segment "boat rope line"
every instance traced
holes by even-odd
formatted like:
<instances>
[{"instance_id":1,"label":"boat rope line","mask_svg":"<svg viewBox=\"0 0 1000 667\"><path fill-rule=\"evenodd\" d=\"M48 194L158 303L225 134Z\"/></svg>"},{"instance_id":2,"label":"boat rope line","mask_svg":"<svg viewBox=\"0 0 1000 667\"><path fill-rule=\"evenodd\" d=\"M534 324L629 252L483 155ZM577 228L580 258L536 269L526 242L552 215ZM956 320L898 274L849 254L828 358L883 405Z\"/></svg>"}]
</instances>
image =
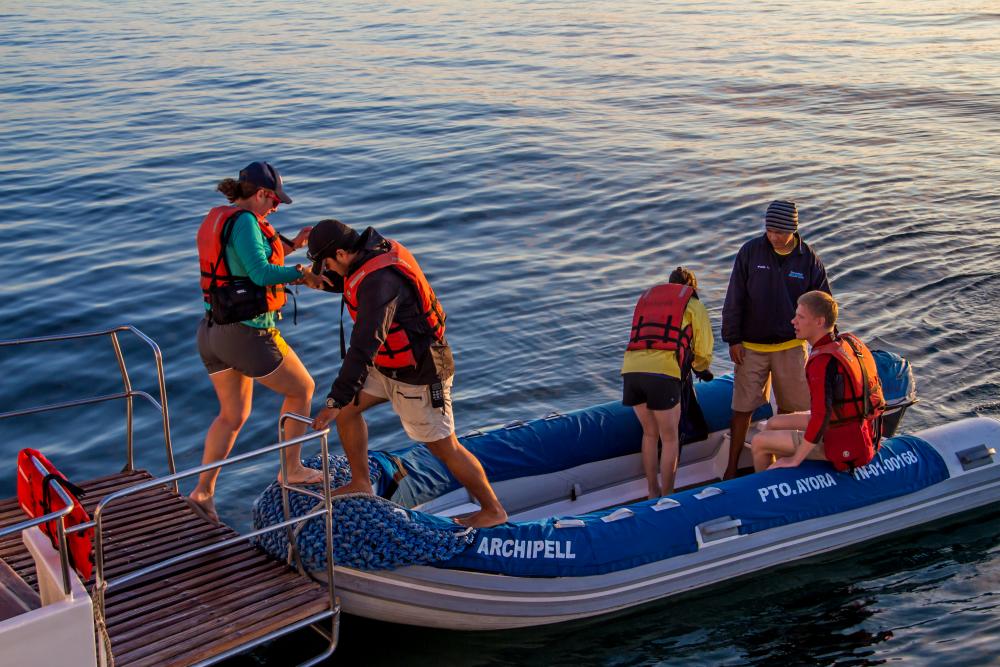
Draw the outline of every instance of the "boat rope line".
<instances>
[{"instance_id":1,"label":"boat rope line","mask_svg":"<svg viewBox=\"0 0 1000 667\"><path fill-rule=\"evenodd\" d=\"M437 587L405 581L395 577L390 578L374 573L358 571L350 575L363 579L390 582L394 585L419 592L481 601L500 602L516 600L543 603L583 601L605 597L643 588L693 574L731 564L745 559L748 554L744 551L734 555L646 580L591 593L554 596L536 596L527 591L517 595L502 595L468 592L451 588ZM755 550L755 554L764 554L810 542L819 538L856 530L860 527L871 525L936 506L944 502L987 490L1000 485L1000 480L983 486L979 486L929 500L880 516L778 543ZM795 558L804 558L831 550L835 547L804 554ZM899 530L913 527L909 524ZM770 566L764 563L759 569Z\"/></svg>"},{"instance_id":2,"label":"boat rope line","mask_svg":"<svg viewBox=\"0 0 1000 667\"><path fill-rule=\"evenodd\" d=\"M95 586L93 592L94 602L93 607L95 627L98 635L98 640L103 646L104 658L106 667L115 667L115 662L112 650L111 640L104 613L105 605L105 595L107 586L105 581L105 586L99 587Z\"/></svg>"},{"instance_id":3,"label":"boat rope line","mask_svg":"<svg viewBox=\"0 0 1000 667\"><path fill-rule=\"evenodd\" d=\"M335 564L360 570L381 570L446 561L467 548L475 539L476 531L440 518L413 512L387 499L366 494L346 494L333 497L333 556ZM307 572L326 571L325 519L318 517L297 525L292 535L300 557L301 568ZM255 529L261 529L285 520L280 485L273 481L254 502L252 514ZM254 537L253 543L275 559L290 563L291 549L287 531L273 531ZM306 494L289 490L290 517L299 517L322 508L322 502ZM332 487L339 487L350 481L350 469L345 455L329 456L329 463ZM372 486L378 489L384 470L375 458L369 457ZM321 462L318 454L303 463L308 467L320 470Z\"/></svg>"}]
</instances>

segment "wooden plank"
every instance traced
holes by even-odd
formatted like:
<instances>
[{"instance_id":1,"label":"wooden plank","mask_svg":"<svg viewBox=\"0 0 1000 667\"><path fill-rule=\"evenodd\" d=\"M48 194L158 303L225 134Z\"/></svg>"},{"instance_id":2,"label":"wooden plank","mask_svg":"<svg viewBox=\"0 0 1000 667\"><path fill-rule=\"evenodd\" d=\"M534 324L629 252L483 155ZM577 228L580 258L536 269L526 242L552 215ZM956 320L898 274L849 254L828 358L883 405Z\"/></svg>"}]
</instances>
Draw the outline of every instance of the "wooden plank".
<instances>
[{"instance_id":1,"label":"wooden plank","mask_svg":"<svg viewBox=\"0 0 1000 667\"><path fill-rule=\"evenodd\" d=\"M244 551L237 557L231 556L219 562L229 564L216 568L213 564L166 578L161 581L150 580L142 587L128 591L123 595L117 595L117 590L113 589L107 598L109 602L113 602L113 608L108 611L108 622L117 622L120 614L131 614L137 608L145 605L150 609L154 609L158 606L169 606L190 593L216 589L224 585L233 578L260 572L267 572L270 577L278 577L282 571L274 569L274 563L253 558L254 554Z\"/></svg>"},{"instance_id":2,"label":"wooden plank","mask_svg":"<svg viewBox=\"0 0 1000 667\"><path fill-rule=\"evenodd\" d=\"M159 543L167 543L185 536L212 534L227 537L234 536L229 529L222 526L206 526L204 521L192 514L187 516L178 512L162 517L154 517L148 520L144 517L136 519L134 526L129 532L113 531L106 533L104 542L105 552L128 549L138 550L144 545Z\"/></svg>"},{"instance_id":3,"label":"wooden plank","mask_svg":"<svg viewBox=\"0 0 1000 667\"><path fill-rule=\"evenodd\" d=\"M170 609L190 598L214 593L226 585L226 577L237 576L249 581L256 577L271 577L273 573L268 564L263 563L253 567L241 569L237 563L233 571L221 571L217 577L207 573L183 583L174 583L162 588L145 589L142 596L133 598L124 603L119 599L108 600L116 614L107 617L108 626L114 628L115 633L126 633L134 628L140 628L156 618L157 613L164 609Z\"/></svg>"},{"instance_id":4,"label":"wooden plank","mask_svg":"<svg viewBox=\"0 0 1000 667\"><path fill-rule=\"evenodd\" d=\"M300 577L297 582L285 582L261 581L242 590L228 589L224 593L192 595L182 602L156 613L142 614L142 622L137 627L127 628L117 627L109 628L116 653L126 653L139 645L144 646L165 638L185 636L198 630L205 624L205 612L210 610L213 617L222 616L245 609L253 604L312 590L314 586Z\"/></svg>"},{"instance_id":5,"label":"wooden plank","mask_svg":"<svg viewBox=\"0 0 1000 667\"><path fill-rule=\"evenodd\" d=\"M234 544L206 555L186 560L180 563L129 582L112 589L110 595L117 597L146 589L150 584L154 584L165 577L183 577L192 574L200 574L206 572L210 572L217 562L223 562L218 559L228 559L232 557L237 557L244 561L254 557L258 557L262 555L254 549L247 549L245 544Z\"/></svg>"},{"instance_id":6,"label":"wooden plank","mask_svg":"<svg viewBox=\"0 0 1000 667\"><path fill-rule=\"evenodd\" d=\"M228 614L205 618L195 633L190 633L182 639L176 636L170 636L121 652L115 651L117 664L132 667L144 667L154 665L186 665L222 652L266 633L329 608L325 602L319 600L312 589L292 595L260 601Z\"/></svg>"},{"instance_id":7,"label":"wooden plank","mask_svg":"<svg viewBox=\"0 0 1000 667\"><path fill-rule=\"evenodd\" d=\"M111 559L105 561L105 576L109 579L129 573L161 561L221 542L220 535L215 533L208 534L196 534L180 539L176 539L167 544L157 544L153 543L145 545L141 548L116 550Z\"/></svg>"}]
</instances>

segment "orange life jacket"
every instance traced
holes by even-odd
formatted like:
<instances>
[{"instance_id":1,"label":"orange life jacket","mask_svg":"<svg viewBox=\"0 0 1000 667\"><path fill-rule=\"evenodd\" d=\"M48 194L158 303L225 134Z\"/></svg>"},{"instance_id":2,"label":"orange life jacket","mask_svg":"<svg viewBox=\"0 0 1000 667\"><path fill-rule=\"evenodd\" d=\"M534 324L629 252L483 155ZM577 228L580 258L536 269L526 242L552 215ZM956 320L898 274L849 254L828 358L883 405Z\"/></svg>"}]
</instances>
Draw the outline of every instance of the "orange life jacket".
<instances>
[{"instance_id":1,"label":"orange life jacket","mask_svg":"<svg viewBox=\"0 0 1000 667\"><path fill-rule=\"evenodd\" d=\"M829 342L813 348L807 362L807 368L823 355L831 355L838 365L844 378L843 393L827 397L832 410L828 427L823 438L826 457L839 470L847 470L869 463L876 453L880 436L877 419L885 412L885 400L874 357L866 345L851 333L842 333Z\"/></svg>"},{"instance_id":2,"label":"orange life jacket","mask_svg":"<svg viewBox=\"0 0 1000 667\"><path fill-rule=\"evenodd\" d=\"M446 315L424 274L412 254L398 242L386 239L390 246L388 251L371 257L344 280L344 302L352 319L356 321L358 309L357 295L361 285L366 278L377 271L391 267L400 272L415 288L422 314L435 340L443 340L444 336ZM406 331L394 320L390 326L386 340L377 352L374 362L376 366L392 369L415 367L417 362L412 349L412 344Z\"/></svg>"},{"instance_id":3,"label":"orange life jacket","mask_svg":"<svg viewBox=\"0 0 1000 667\"><path fill-rule=\"evenodd\" d=\"M690 351L693 332L690 324L682 327L683 319L686 308L695 291L691 286L671 283L666 283L651 287L642 294L635 307L627 351L648 349L676 351L682 370L690 361Z\"/></svg>"},{"instance_id":4,"label":"orange life jacket","mask_svg":"<svg viewBox=\"0 0 1000 667\"><path fill-rule=\"evenodd\" d=\"M33 519L62 509L66 506L57 491L52 488L52 480L59 480L72 502L72 511L63 519L66 528L90 521L90 517L78 499L84 492L68 481L45 456L35 449L25 448L18 453L17 497L22 510ZM71 565L86 582L91 576L93 564L93 527L67 534L68 558ZM57 518L40 525L41 530L49 537L54 548L59 549ZM31 458L37 459L46 471L40 471Z\"/></svg>"},{"instance_id":5,"label":"orange life jacket","mask_svg":"<svg viewBox=\"0 0 1000 667\"><path fill-rule=\"evenodd\" d=\"M197 242L201 275L201 287L206 303L210 303L209 290L213 283L217 284L224 283L232 277L225 251L228 244L237 214L250 211L230 205L216 207L210 210L201 224L197 234ZM255 216L258 226L271 247L271 253L268 259L269 263L280 266L284 266L284 246L278 234L271 224L265 219ZM266 298L268 311L276 311L281 309L287 299L282 285L271 285L266 287Z\"/></svg>"}]
</instances>

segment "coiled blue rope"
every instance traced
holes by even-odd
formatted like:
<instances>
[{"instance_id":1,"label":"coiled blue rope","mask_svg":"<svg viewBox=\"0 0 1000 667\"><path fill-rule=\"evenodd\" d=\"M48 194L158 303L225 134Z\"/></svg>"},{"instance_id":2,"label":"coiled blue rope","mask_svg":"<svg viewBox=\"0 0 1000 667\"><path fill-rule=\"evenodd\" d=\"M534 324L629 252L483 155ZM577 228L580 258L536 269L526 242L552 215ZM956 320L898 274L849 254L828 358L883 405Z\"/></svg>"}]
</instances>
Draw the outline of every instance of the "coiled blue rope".
<instances>
[{"instance_id":1,"label":"coiled blue rope","mask_svg":"<svg viewBox=\"0 0 1000 667\"><path fill-rule=\"evenodd\" d=\"M404 508L386 499L374 496L353 494L333 499L333 540L335 564L363 570L381 570L447 560L472 544L475 538L475 530L464 528L442 519ZM326 571L326 548L324 519L317 517L297 526L296 543L306 571ZM253 503L253 522L256 530L284 521L280 486L273 481ZM289 556L287 530L275 530L254 538L254 544L273 557L287 562ZM323 501L293 491L288 494L291 516L298 517L320 508ZM351 479L346 456L329 457L332 487L342 486ZM370 457L371 483L377 489L383 471L376 461ZM321 469L321 461L319 454L303 462L308 468Z\"/></svg>"}]
</instances>

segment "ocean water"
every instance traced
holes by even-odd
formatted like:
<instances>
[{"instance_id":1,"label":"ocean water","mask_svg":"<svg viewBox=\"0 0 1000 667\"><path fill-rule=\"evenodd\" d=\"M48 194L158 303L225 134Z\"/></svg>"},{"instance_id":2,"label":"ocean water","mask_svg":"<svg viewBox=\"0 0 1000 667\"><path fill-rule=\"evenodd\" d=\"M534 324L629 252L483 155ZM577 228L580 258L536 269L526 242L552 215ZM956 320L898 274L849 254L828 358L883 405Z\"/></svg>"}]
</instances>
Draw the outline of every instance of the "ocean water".
<instances>
[{"instance_id":1,"label":"ocean water","mask_svg":"<svg viewBox=\"0 0 1000 667\"><path fill-rule=\"evenodd\" d=\"M208 3L168 2L1 2L0 8L0 175L6 191L0 215L5 261L0 269L0 315L5 339L134 324L157 341L164 353L175 454L180 467L194 466L217 405L193 342L201 311L194 234L207 208L224 202L213 186L254 159L278 165L294 202L270 218L286 234L330 216L401 239L416 253L445 305L458 368L455 403L459 431L612 401L620 395L618 367L636 295L680 264L693 268L717 331L732 259L742 242L761 232L761 215L771 198L797 200L803 236L825 260L846 328L910 358L922 399L903 420L908 431L972 415L1000 416L1000 357L994 345L1000 308L1000 10L994 2L972 0L744 2L528 2ZM990 511L826 562L808 563L594 622L515 633L463 634L412 629L347 618L339 654L342 662L429 664L988 664L1000 661L1000 520ZM0 411L119 390L121 381L107 340L0 351ZM108 404L0 424L7 461L24 445L38 446L80 480L119 469L124 461L123 408ZM286 318L281 330L312 373L323 396L338 367L338 302L326 295L301 291L297 326ZM276 471L271 462L223 473L219 510L230 523L246 528L249 502ZM159 473L166 469L157 413L137 407L137 464ZM278 400L260 388L238 450L274 441ZM317 639L305 632L235 662L281 666L318 649ZM384 408L369 415L373 448L404 443L396 417ZM135 385L155 391L148 352L133 340L124 345ZM731 369L719 340L714 372ZM12 493L11 476L0 478L0 493Z\"/></svg>"}]
</instances>

